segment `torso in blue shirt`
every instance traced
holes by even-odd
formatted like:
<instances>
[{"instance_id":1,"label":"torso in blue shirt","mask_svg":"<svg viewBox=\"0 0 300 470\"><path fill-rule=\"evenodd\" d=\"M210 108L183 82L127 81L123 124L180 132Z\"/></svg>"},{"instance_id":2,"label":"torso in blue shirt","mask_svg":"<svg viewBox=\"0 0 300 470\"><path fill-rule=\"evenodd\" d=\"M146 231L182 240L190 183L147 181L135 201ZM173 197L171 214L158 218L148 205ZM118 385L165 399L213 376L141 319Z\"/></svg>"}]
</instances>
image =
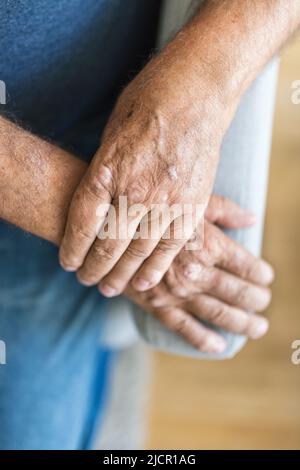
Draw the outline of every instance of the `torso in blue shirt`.
<instances>
[{"instance_id":1,"label":"torso in blue shirt","mask_svg":"<svg viewBox=\"0 0 300 470\"><path fill-rule=\"evenodd\" d=\"M49 138L87 160L91 158L99 143L100 134L117 95L122 87L147 58L154 44L155 30L160 1L118 0L0 0L0 79L7 84L7 104L0 107L0 111L39 135ZM10 308L31 309L32 314L40 306L52 308L58 303L65 302L73 309L86 295L73 276L63 272L58 265L56 248L5 223L0 223L0 308L8 312Z\"/></svg>"}]
</instances>

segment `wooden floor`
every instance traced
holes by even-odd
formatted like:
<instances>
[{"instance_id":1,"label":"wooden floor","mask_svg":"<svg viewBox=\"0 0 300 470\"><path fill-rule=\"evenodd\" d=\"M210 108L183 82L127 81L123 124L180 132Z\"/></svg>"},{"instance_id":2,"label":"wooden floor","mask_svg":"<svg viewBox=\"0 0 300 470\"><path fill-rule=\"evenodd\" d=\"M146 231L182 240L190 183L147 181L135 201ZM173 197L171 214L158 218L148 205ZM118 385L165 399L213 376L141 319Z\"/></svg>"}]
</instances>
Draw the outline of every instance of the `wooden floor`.
<instances>
[{"instance_id":1,"label":"wooden floor","mask_svg":"<svg viewBox=\"0 0 300 470\"><path fill-rule=\"evenodd\" d=\"M291 103L291 84L293 80L300 80L300 39L285 51L282 62L278 94L273 147L264 252L265 257L273 262L277 272L273 301L268 313L271 318L271 330L265 340L250 344L235 360L219 363L204 362L174 357L158 353L154 355L155 368L149 410L150 421L147 448L250 449L300 449L300 367L291 364L291 344L294 339L300 339L300 126L300 107Z\"/></svg>"}]
</instances>

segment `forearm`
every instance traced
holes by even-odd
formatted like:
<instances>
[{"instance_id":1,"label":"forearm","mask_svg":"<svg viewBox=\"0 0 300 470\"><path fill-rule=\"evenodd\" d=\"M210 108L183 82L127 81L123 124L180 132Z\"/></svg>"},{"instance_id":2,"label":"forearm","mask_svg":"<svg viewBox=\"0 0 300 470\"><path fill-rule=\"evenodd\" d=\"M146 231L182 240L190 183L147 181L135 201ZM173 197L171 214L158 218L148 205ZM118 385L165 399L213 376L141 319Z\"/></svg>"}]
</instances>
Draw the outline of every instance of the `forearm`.
<instances>
[{"instance_id":1,"label":"forearm","mask_svg":"<svg viewBox=\"0 0 300 470\"><path fill-rule=\"evenodd\" d=\"M86 164L59 148L19 128L13 124L0 117L0 150L1 158L0 181L0 218L12 223L25 230L50 241L58 245L62 237L69 204L74 191L85 171Z\"/></svg>"},{"instance_id":2,"label":"forearm","mask_svg":"<svg viewBox=\"0 0 300 470\"><path fill-rule=\"evenodd\" d=\"M295 32L300 24L300 1L290 0L205 0L197 14L161 52L148 65L144 71L144 81L151 83L156 75L161 77L161 86L156 86L157 103L176 102L176 111L181 108L194 113L205 102L210 122L217 121L221 131L221 138L230 123L241 96L265 65ZM157 74L153 70L153 62L155 63ZM212 123L213 133L217 132ZM170 96L172 100L167 100L165 96Z\"/></svg>"},{"instance_id":3,"label":"forearm","mask_svg":"<svg viewBox=\"0 0 300 470\"><path fill-rule=\"evenodd\" d=\"M194 45L194 53L197 57L197 49L201 51L200 57L210 66L212 74L216 74L217 79L229 96L236 95L240 96L255 78L266 64L298 29L300 24L300 1L291 0L205 0L202 8L193 20L188 28L188 34L198 39L190 42Z\"/></svg>"}]
</instances>

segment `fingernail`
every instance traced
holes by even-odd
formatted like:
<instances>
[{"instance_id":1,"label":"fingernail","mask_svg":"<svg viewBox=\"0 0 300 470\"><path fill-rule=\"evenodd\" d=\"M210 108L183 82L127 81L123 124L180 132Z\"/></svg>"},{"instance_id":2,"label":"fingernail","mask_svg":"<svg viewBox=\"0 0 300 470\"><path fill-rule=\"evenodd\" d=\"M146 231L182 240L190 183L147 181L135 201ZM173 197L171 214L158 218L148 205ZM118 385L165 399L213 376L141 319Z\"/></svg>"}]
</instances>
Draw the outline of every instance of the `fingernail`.
<instances>
[{"instance_id":1,"label":"fingernail","mask_svg":"<svg viewBox=\"0 0 300 470\"><path fill-rule=\"evenodd\" d=\"M84 279L82 279L78 278L78 280L80 283L81 284L84 286L89 287L93 286L95 283L91 281L87 281Z\"/></svg>"},{"instance_id":2,"label":"fingernail","mask_svg":"<svg viewBox=\"0 0 300 470\"><path fill-rule=\"evenodd\" d=\"M77 269L77 267L73 265L73 267L70 263L66 263L64 259L64 254L61 248L60 248L58 260L59 260L59 263L64 270L69 272L76 271Z\"/></svg>"},{"instance_id":3,"label":"fingernail","mask_svg":"<svg viewBox=\"0 0 300 470\"><path fill-rule=\"evenodd\" d=\"M255 224L257 220L256 215L249 211L246 211L242 209L241 210L240 214L236 216L236 223L237 221L238 225L247 226L251 226Z\"/></svg>"},{"instance_id":4,"label":"fingernail","mask_svg":"<svg viewBox=\"0 0 300 470\"><path fill-rule=\"evenodd\" d=\"M265 261L262 261L262 282L266 283L264 284L269 284L273 282L274 278L274 271L271 265Z\"/></svg>"},{"instance_id":5,"label":"fingernail","mask_svg":"<svg viewBox=\"0 0 300 470\"><path fill-rule=\"evenodd\" d=\"M77 275L77 280L78 278L79 283L87 287L89 287L96 284L95 283L95 282L90 280L86 280L81 278Z\"/></svg>"},{"instance_id":6,"label":"fingernail","mask_svg":"<svg viewBox=\"0 0 300 470\"><path fill-rule=\"evenodd\" d=\"M152 269L148 269L147 275L148 279L145 279L139 276L137 276L133 279L132 284L135 289L139 291L143 291L148 289L158 284L162 277L162 273L160 271Z\"/></svg>"},{"instance_id":7,"label":"fingernail","mask_svg":"<svg viewBox=\"0 0 300 470\"><path fill-rule=\"evenodd\" d=\"M212 353L220 353L225 351L227 345L225 340L224 339L220 337L221 338L211 338L207 341L206 348L205 348L207 352Z\"/></svg>"},{"instance_id":8,"label":"fingernail","mask_svg":"<svg viewBox=\"0 0 300 470\"><path fill-rule=\"evenodd\" d=\"M108 297L112 297L118 295L118 290L106 284L101 285L100 283L99 287L99 291L105 296Z\"/></svg>"},{"instance_id":9,"label":"fingernail","mask_svg":"<svg viewBox=\"0 0 300 470\"><path fill-rule=\"evenodd\" d=\"M150 286L150 282L144 279L138 277L134 279L132 285L133 283L133 286L136 290L141 291L148 289Z\"/></svg>"},{"instance_id":10,"label":"fingernail","mask_svg":"<svg viewBox=\"0 0 300 470\"><path fill-rule=\"evenodd\" d=\"M218 339L214 340L214 348L216 353L220 353L224 351L226 348L226 344L225 340L221 339Z\"/></svg>"},{"instance_id":11,"label":"fingernail","mask_svg":"<svg viewBox=\"0 0 300 470\"><path fill-rule=\"evenodd\" d=\"M257 219L256 215L250 211L245 211L244 214L244 219L246 223L250 225L254 225L256 223Z\"/></svg>"},{"instance_id":12,"label":"fingernail","mask_svg":"<svg viewBox=\"0 0 300 470\"><path fill-rule=\"evenodd\" d=\"M256 325L251 335L251 339L258 339L265 335L269 328L269 322L266 320L260 320Z\"/></svg>"},{"instance_id":13,"label":"fingernail","mask_svg":"<svg viewBox=\"0 0 300 470\"><path fill-rule=\"evenodd\" d=\"M271 299L271 291L267 288L262 288L258 287L257 289L256 304L255 310L258 312L262 311L266 309L270 303ZM251 310L251 306L249 306L250 311Z\"/></svg>"},{"instance_id":14,"label":"fingernail","mask_svg":"<svg viewBox=\"0 0 300 470\"><path fill-rule=\"evenodd\" d=\"M64 270L69 272L73 272L77 270L77 267L72 266L64 263L65 262L61 259L59 259L59 262L61 266Z\"/></svg>"}]
</instances>

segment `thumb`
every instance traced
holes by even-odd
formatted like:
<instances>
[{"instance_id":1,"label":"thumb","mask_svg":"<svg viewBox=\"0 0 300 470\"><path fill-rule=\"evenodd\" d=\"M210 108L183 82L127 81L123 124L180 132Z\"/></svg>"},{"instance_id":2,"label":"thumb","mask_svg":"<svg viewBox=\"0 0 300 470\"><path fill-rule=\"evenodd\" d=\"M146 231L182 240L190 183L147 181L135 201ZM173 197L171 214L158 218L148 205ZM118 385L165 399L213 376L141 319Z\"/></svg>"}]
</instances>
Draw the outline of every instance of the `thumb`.
<instances>
[{"instance_id":1,"label":"thumb","mask_svg":"<svg viewBox=\"0 0 300 470\"><path fill-rule=\"evenodd\" d=\"M237 204L229 199L222 196L212 195L208 204L207 208L205 212L205 218L212 223L224 226L226 228L230 228L235 229L247 227L254 225L256 221L255 215L251 212L247 210L243 209Z\"/></svg>"}]
</instances>

